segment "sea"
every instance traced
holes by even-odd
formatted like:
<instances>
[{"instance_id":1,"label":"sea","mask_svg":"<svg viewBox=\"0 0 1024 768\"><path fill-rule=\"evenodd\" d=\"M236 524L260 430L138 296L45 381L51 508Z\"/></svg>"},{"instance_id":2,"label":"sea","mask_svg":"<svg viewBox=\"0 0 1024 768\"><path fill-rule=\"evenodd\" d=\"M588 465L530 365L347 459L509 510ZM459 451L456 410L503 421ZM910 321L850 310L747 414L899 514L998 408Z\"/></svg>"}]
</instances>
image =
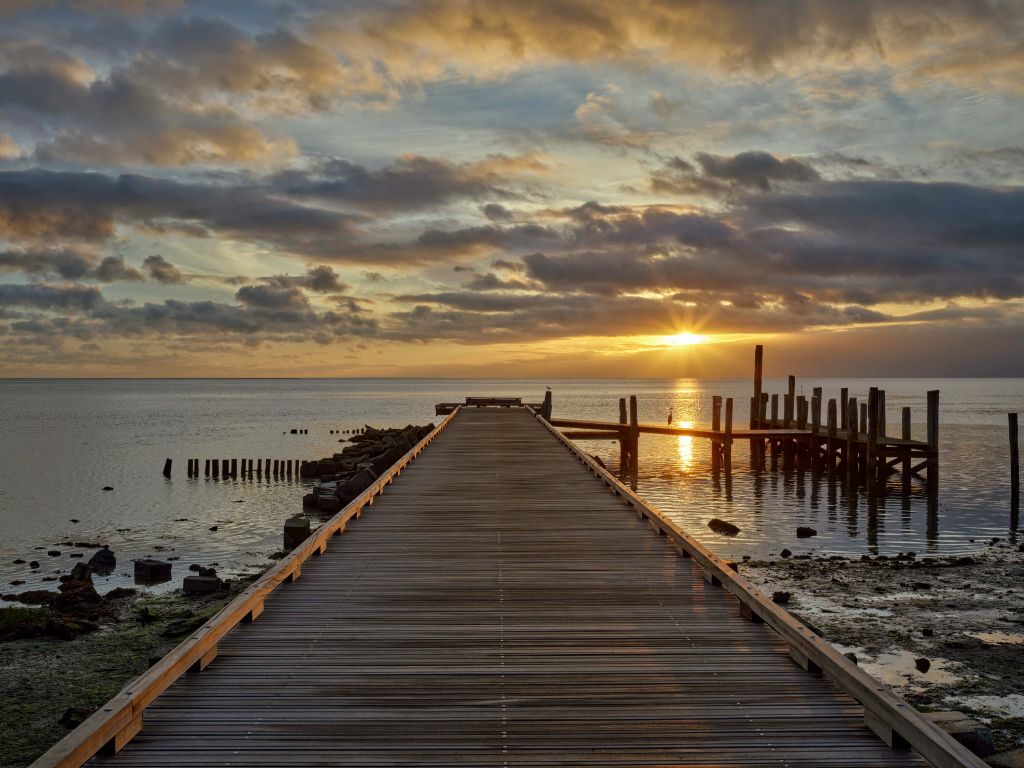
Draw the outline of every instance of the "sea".
<instances>
[{"instance_id":1,"label":"sea","mask_svg":"<svg viewBox=\"0 0 1024 768\"><path fill-rule=\"evenodd\" d=\"M640 420L684 425L710 422L713 395L735 398L735 425L746 425L753 383L747 380L455 379L285 379L45 380L0 379L0 593L55 586L54 580L106 543L119 561L112 575L96 579L99 591L133 584L133 560L155 558L173 562L173 580L147 589L158 591L178 587L191 564L214 567L225 577L256 573L273 563L269 556L281 549L284 519L302 511L301 498L313 483L296 478L187 478L187 459L239 458L313 459L340 451L347 430L435 423L434 403L462 400L466 396L516 396L539 403L550 386L556 416L617 421L619 397L637 395ZM984 549L995 539L1016 540L1020 523L1011 506L1007 412L1024 410L1024 379L810 380L798 381L798 395L823 386L826 400L848 386L852 397L865 398L871 385L885 389L889 433L899 430L901 407L912 407L914 438L924 439L926 390L940 389L940 479L937 499L929 499L923 483L915 482L907 494L894 482L879 496L855 493L808 470L756 470L745 443L734 446L731 473L713 472L708 441L697 438L643 435L636 490L717 553L733 559L774 557L785 548L796 554L859 556L865 554L961 555ZM618 472L618 445L610 440L582 444ZM718 517L741 528L735 537L710 531L708 520ZM765 392L785 392L785 380L765 380ZM797 539L797 526L815 528L816 537ZM167 458L173 460L170 478L162 473Z\"/></svg>"}]
</instances>

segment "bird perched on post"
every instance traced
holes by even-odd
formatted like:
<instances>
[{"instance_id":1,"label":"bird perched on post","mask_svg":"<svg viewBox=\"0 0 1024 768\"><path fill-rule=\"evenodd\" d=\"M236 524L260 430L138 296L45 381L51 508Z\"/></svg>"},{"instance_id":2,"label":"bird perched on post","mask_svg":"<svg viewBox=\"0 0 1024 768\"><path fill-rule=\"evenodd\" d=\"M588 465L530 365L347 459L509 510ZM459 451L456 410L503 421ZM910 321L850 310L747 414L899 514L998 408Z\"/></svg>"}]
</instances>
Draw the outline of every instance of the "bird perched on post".
<instances>
[{"instance_id":1,"label":"bird perched on post","mask_svg":"<svg viewBox=\"0 0 1024 768\"><path fill-rule=\"evenodd\" d=\"M667 419L667 426L671 426L673 422L673 408L670 408Z\"/></svg>"}]
</instances>

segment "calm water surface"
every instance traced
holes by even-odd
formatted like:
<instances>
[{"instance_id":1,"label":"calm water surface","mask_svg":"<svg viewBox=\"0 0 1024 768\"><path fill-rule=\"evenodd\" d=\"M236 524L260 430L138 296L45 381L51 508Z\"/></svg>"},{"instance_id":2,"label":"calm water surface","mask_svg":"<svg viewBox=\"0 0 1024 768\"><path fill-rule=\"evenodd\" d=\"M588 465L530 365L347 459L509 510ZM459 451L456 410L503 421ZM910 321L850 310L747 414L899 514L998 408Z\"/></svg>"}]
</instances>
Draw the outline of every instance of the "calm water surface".
<instances>
[{"instance_id":1,"label":"calm water surface","mask_svg":"<svg viewBox=\"0 0 1024 768\"><path fill-rule=\"evenodd\" d=\"M713 393L736 398L736 424L745 424L751 387L748 381L668 380L363 380L0 380L0 588L17 579L32 588L73 566L72 553L93 551L76 543L109 542L121 566L99 585L101 590L131 583L131 560L148 556L175 557L174 579L164 588L177 587L189 563L216 564L226 576L269 565L268 555L279 548L283 519L301 510L301 497L310 483L296 480L186 478L187 458L314 458L340 450L329 430L434 422L433 404L472 395L508 394L539 401L547 384L554 390L555 415L616 420L618 396L637 394L641 420L663 422L671 408L677 423L709 421ZM1013 537L1009 505L1006 412L1024 409L1024 380L947 380L801 381L797 388L809 396L813 386L823 386L828 399L843 385L861 399L872 384L887 389L888 425L898 425L901 406L914 408L914 437L924 437L925 390L941 389L941 480L938 506L929 510L922 485L904 497L896 486L876 503L801 471L753 472L745 443L735 446L732 475L713 477L707 442L685 438L642 436L639 490L717 552L730 557L769 555L786 546L796 553L963 553L985 546L990 537ZM586 448L617 470L617 443L589 441ZM743 529L737 537L720 537L705 526L712 516L728 519ZM820 531L816 539L796 540L797 525L809 525ZM171 480L160 474L166 457L175 461ZM785 381L766 381L767 392L784 392ZM42 564L34 571L12 562L18 558ZM308 435L284 434L293 428L308 428Z\"/></svg>"}]
</instances>

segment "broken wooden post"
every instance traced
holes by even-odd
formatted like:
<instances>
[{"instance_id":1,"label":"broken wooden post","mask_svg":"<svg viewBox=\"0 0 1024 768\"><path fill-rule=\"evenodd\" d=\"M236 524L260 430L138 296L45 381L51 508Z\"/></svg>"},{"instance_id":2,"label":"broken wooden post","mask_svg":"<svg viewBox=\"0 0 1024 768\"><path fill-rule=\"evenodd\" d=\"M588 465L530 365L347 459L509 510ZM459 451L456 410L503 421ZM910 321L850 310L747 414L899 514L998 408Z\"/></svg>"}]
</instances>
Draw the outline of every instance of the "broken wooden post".
<instances>
[{"instance_id":1,"label":"broken wooden post","mask_svg":"<svg viewBox=\"0 0 1024 768\"><path fill-rule=\"evenodd\" d=\"M910 487L912 467L911 448L904 446L901 450L901 486L904 493L908 492ZM902 427L901 436L903 441L910 441L912 438L911 415L911 409L908 405L902 408Z\"/></svg>"},{"instance_id":2,"label":"broken wooden post","mask_svg":"<svg viewBox=\"0 0 1024 768\"><path fill-rule=\"evenodd\" d=\"M168 458L165 461L163 469L163 475L168 478L171 476L172 463L172 459Z\"/></svg>"},{"instance_id":3,"label":"broken wooden post","mask_svg":"<svg viewBox=\"0 0 1024 768\"><path fill-rule=\"evenodd\" d=\"M879 476L878 465L878 399L879 391L877 387L870 387L869 392L867 410L868 419L867 430L866 459L866 473L868 482L873 483L877 481Z\"/></svg>"},{"instance_id":4,"label":"broken wooden post","mask_svg":"<svg viewBox=\"0 0 1024 768\"><path fill-rule=\"evenodd\" d=\"M619 398L619 422L622 427L619 432L620 459L619 464L621 471L626 471L628 463L629 451L625 425L627 425L627 413L626 398Z\"/></svg>"},{"instance_id":5,"label":"broken wooden post","mask_svg":"<svg viewBox=\"0 0 1024 768\"><path fill-rule=\"evenodd\" d=\"M733 428L733 398L726 398L725 403L725 433L722 447L724 462L724 468L727 475L731 470L731 452Z\"/></svg>"},{"instance_id":6,"label":"broken wooden post","mask_svg":"<svg viewBox=\"0 0 1024 768\"><path fill-rule=\"evenodd\" d=\"M1010 453L1011 504L1014 508L1019 506L1019 466L1018 427L1018 413L1009 413L1008 418Z\"/></svg>"},{"instance_id":7,"label":"broken wooden post","mask_svg":"<svg viewBox=\"0 0 1024 768\"><path fill-rule=\"evenodd\" d=\"M834 474L835 462L835 441L837 429L837 404L835 399L831 398L828 402L827 415L826 463L830 478Z\"/></svg>"},{"instance_id":8,"label":"broken wooden post","mask_svg":"<svg viewBox=\"0 0 1024 768\"><path fill-rule=\"evenodd\" d=\"M937 490L938 474L939 432L939 390L927 391L927 430L928 460L928 481L929 491Z\"/></svg>"},{"instance_id":9,"label":"broken wooden post","mask_svg":"<svg viewBox=\"0 0 1024 768\"><path fill-rule=\"evenodd\" d=\"M796 379L794 375L788 376L788 391L785 402L785 408L784 417L785 421L784 428L790 428L794 416L794 412L796 392Z\"/></svg>"},{"instance_id":10,"label":"broken wooden post","mask_svg":"<svg viewBox=\"0 0 1024 768\"><path fill-rule=\"evenodd\" d=\"M850 486L855 485L857 472L857 445L856 441L857 435L856 427L857 419L857 398L848 398L847 403L847 419L846 442L844 457L847 481Z\"/></svg>"},{"instance_id":11,"label":"broken wooden post","mask_svg":"<svg viewBox=\"0 0 1024 768\"><path fill-rule=\"evenodd\" d=\"M712 429L716 436L711 440L712 463L712 471L717 473L719 469L720 461L722 454L722 444L718 435L721 430L722 396L714 395L712 399Z\"/></svg>"},{"instance_id":12,"label":"broken wooden post","mask_svg":"<svg viewBox=\"0 0 1024 768\"><path fill-rule=\"evenodd\" d=\"M283 536L284 549L290 551L303 542L311 533L309 519L301 516L295 516L286 520L284 525Z\"/></svg>"},{"instance_id":13,"label":"broken wooden post","mask_svg":"<svg viewBox=\"0 0 1024 768\"><path fill-rule=\"evenodd\" d=\"M754 374L754 407L751 412L750 428L759 428L760 426L756 410L759 405L763 388L763 345L755 345Z\"/></svg>"},{"instance_id":14,"label":"broken wooden post","mask_svg":"<svg viewBox=\"0 0 1024 768\"><path fill-rule=\"evenodd\" d=\"M548 388L545 392L543 406L542 415L544 419L550 421L552 414L552 391Z\"/></svg>"},{"instance_id":15,"label":"broken wooden post","mask_svg":"<svg viewBox=\"0 0 1024 768\"><path fill-rule=\"evenodd\" d=\"M630 473L635 483L638 473L638 450L639 440L638 407L636 395L631 395L629 399L629 412L630 422L629 429Z\"/></svg>"}]
</instances>

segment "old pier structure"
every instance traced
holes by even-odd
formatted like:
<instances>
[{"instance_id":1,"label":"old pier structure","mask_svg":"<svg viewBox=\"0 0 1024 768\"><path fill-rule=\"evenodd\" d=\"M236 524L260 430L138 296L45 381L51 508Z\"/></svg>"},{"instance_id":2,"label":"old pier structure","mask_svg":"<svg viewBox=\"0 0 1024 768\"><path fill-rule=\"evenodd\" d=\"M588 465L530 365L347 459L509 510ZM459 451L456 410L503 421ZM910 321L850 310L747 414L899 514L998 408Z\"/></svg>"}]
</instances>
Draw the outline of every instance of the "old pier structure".
<instances>
[{"instance_id":1,"label":"old pier structure","mask_svg":"<svg viewBox=\"0 0 1024 768\"><path fill-rule=\"evenodd\" d=\"M769 393L763 390L763 347L758 344L755 350L753 393L749 402L749 425L743 429L735 427L733 398L712 396L712 423L687 427L639 422L636 395L620 399L618 422L552 417L551 424L562 429L569 439L612 439L620 442L620 465L624 475L635 478L637 471L639 434L677 435L711 440L712 469L731 470L733 444L739 441L749 442L752 464L756 469L807 468L844 480L852 487L867 485L869 491L883 487L891 476L899 475L903 488L908 491L913 477L923 478L930 493L937 491L939 447L939 391L927 392L926 440L913 439L911 407L902 407L899 437L890 434L886 416L886 390L871 386L866 402L850 396L848 387L841 388L837 397L826 399L822 387L814 387L810 398L798 393L796 376L789 376L785 393ZM550 396L544 403L550 413Z\"/></svg>"}]
</instances>

